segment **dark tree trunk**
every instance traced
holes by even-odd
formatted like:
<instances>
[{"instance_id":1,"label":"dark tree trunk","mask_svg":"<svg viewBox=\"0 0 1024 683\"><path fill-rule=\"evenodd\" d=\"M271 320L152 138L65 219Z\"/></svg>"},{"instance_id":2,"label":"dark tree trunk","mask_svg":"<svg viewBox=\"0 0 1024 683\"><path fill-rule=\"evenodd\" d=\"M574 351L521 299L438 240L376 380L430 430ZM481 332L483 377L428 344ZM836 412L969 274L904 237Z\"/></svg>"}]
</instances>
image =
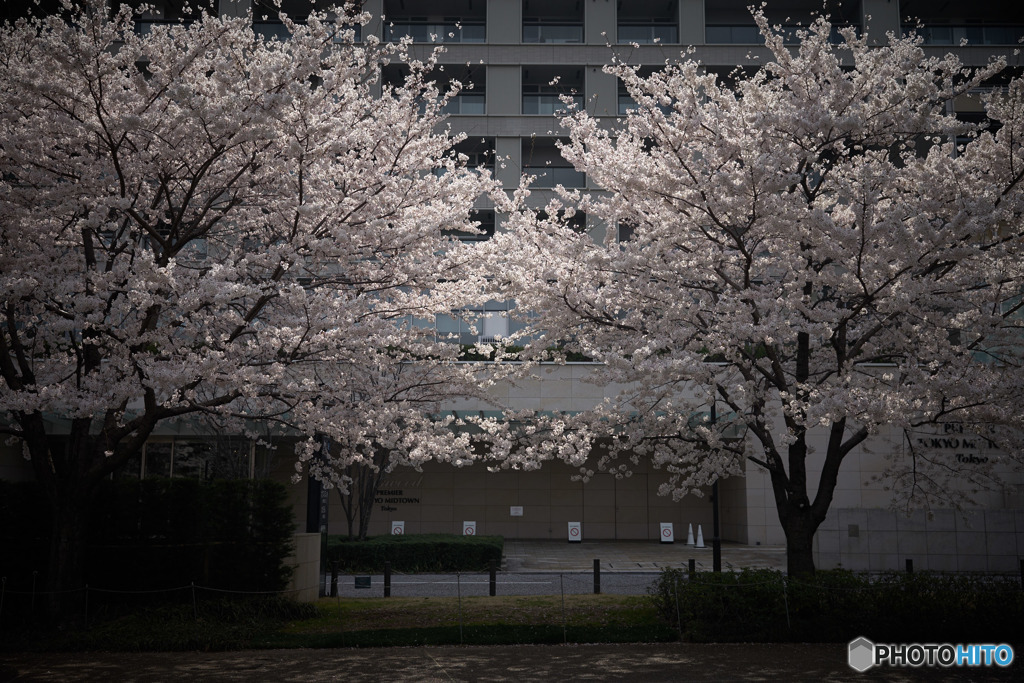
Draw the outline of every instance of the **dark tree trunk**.
<instances>
[{"instance_id":1,"label":"dark tree trunk","mask_svg":"<svg viewBox=\"0 0 1024 683\"><path fill-rule=\"evenodd\" d=\"M88 515L92 491L80 491L81 495L61 497L51 501L52 524L46 586L48 597L46 601L48 616L54 620L66 620L77 615L85 603L86 554L88 537Z\"/></svg>"},{"instance_id":2,"label":"dark tree trunk","mask_svg":"<svg viewBox=\"0 0 1024 683\"><path fill-rule=\"evenodd\" d=\"M339 493L347 523L349 540L366 540L378 489L386 473L385 466L389 453L381 449L376 449L374 456L375 469L363 464L352 464L347 467L346 472L350 480L349 494Z\"/></svg>"},{"instance_id":3,"label":"dark tree trunk","mask_svg":"<svg viewBox=\"0 0 1024 683\"><path fill-rule=\"evenodd\" d=\"M799 511L794 511L782 522L787 544L787 574L791 577L808 576L815 574L815 568L813 554L813 539L820 522L815 521L810 509Z\"/></svg>"},{"instance_id":4,"label":"dark tree trunk","mask_svg":"<svg viewBox=\"0 0 1024 683\"><path fill-rule=\"evenodd\" d=\"M364 467L361 474L359 508L359 540L367 540L369 524L379 487L384 475L384 471L382 467L375 472Z\"/></svg>"},{"instance_id":5,"label":"dark tree trunk","mask_svg":"<svg viewBox=\"0 0 1024 683\"><path fill-rule=\"evenodd\" d=\"M156 421L150 418L118 437L93 433L91 420L87 418L72 419L69 436L56 437L49 434L41 413L24 413L17 416L22 429L21 435L27 444L36 479L41 487L51 514L51 533L45 586L48 596L46 600L47 610L51 619L60 620L71 618L77 610L76 604L84 604L84 593L90 515L101 481L139 452Z\"/></svg>"}]
</instances>

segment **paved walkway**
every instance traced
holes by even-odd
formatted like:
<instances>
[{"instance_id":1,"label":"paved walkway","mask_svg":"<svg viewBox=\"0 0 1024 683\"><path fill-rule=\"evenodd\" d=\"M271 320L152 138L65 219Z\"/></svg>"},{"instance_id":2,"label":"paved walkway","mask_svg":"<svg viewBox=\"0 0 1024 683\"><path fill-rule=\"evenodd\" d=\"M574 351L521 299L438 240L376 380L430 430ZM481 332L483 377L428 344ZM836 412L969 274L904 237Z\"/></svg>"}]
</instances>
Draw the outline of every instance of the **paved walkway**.
<instances>
[{"instance_id":1,"label":"paved walkway","mask_svg":"<svg viewBox=\"0 0 1024 683\"><path fill-rule=\"evenodd\" d=\"M528 540L506 539L504 549L504 570L511 572L527 573L532 572L592 571L594 559L600 560L602 571L620 572L659 571L667 567L686 568L690 558L695 560L698 571L710 571L713 565L712 550L708 541L705 549L699 549L682 543L664 544L654 541L585 541L578 543L550 540ZM744 568L771 568L784 570L786 565L785 546L749 546L725 541L722 545L722 568L726 571Z\"/></svg>"},{"instance_id":2,"label":"paved walkway","mask_svg":"<svg viewBox=\"0 0 1024 683\"><path fill-rule=\"evenodd\" d=\"M333 681L348 683L493 682L497 683L590 681L594 682L727 681L751 682L844 681L936 681L951 682L1020 680L1018 664L1005 669L950 668L880 668L859 675L847 666L846 644L633 644L467 647L411 647L380 649L271 650L215 653L57 653L9 655L0 654L0 681L20 681L151 683L170 681L236 682L275 681L302 683Z\"/></svg>"}]
</instances>

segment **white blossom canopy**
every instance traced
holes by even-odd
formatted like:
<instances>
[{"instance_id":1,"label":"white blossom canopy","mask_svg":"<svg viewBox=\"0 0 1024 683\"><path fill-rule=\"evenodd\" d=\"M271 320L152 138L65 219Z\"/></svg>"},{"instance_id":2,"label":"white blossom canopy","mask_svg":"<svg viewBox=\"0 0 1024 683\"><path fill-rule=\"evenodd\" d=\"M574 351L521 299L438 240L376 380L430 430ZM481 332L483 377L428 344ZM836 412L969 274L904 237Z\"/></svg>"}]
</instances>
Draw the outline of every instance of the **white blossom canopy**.
<instances>
[{"instance_id":1,"label":"white blossom canopy","mask_svg":"<svg viewBox=\"0 0 1024 683\"><path fill-rule=\"evenodd\" d=\"M490 247L508 259L502 284L538 322L525 357L540 358L556 345L604 363L602 378L625 387L616 399L567 421L613 439L601 466L622 472L618 450L653 459L673 474L663 492L684 495L738 470L744 456L769 470L784 528L788 511L808 511L819 524L828 510L842 458L885 424L904 429L953 422L993 440L1003 448L1000 460L967 468L933 454L896 447L887 478L902 492L895 501L946 505L1020 464L1024 259L1024 87L1020 80L977 94L1006 64L968 70L953 56L927 57L918 40L893 38L881 47L847 29L837 46L827 19L818 19L790 46L757 14L771 56L759 69L728 84L692 59L672 64L646 77L619 61L605 69L623 81L636 106L613 125L578 108L560 120L570 135L561 152L601 193L566 192L541 215L524 207L525 187L510 200L511 219ZM948 103L965 96L981 97L993 126L965 125L947 112ZM603 242L556 217L563 206L582 210L608 228ZM549 450L535 449L521 457L557 457ZM615 226L628 228L632 238L620 242ZM824 435L814 454L808 433ZM724 437L744 432L750 437L738 444ZM808 488L808 469L822 473Z\"/></svg>"}]
</instances>

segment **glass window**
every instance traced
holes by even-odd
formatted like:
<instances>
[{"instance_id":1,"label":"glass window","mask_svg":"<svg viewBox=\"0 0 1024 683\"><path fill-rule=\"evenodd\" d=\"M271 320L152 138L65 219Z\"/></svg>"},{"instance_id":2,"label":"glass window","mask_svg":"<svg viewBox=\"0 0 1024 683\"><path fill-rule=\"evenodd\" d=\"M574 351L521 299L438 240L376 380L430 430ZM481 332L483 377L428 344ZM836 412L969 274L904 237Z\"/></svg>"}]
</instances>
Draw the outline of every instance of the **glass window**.
<instances>
[{"instance_id":1,"label":"glass window","mask_svg":"<svg viewBox=\"0 0 1024 683\"><path fill-rule=\"evenodd\" d=\"M146 477L170 477L173 448L173 442L165 441L167 442L148 442L145 447L144 458L144 472Z\"/></svg>"}]
</instances>

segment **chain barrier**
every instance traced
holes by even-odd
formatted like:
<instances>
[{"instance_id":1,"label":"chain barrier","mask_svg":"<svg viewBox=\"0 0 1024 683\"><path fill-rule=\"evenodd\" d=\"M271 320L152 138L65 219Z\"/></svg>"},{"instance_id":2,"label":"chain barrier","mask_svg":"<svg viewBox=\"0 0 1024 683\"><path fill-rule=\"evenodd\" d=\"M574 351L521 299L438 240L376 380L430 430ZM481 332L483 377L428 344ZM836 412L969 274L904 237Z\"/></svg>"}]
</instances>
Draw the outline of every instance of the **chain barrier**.
<instances>
[{"instance_id":1,"label":"chain barrier","mask_svg":"<svg viewBox=\"0 0 1024 683\"><path fill-rule=\"evenodd\" d=\"M570 642L573 602L566 600L566 595L608 594L631 595L655 595L657 583L667 576L663 571L633 572L603 568L595 562L595 571L527 572L491 571L429 575L394 570L391 588L399 597L421 596L425 593L438 597L457 597L457 619L459 643L465 643L467 635L465 598L488 597L488 588L495 585L499 596L557 596L559 614L552 614L542 620L551 626L560 622L562 642ZM251 591L198 585L194 582L164 589L131 590L90 586L58 591L38 590L34 575L31 590L12 589L7 577L0 577L0 625L11 608L11 597L27 598L30 614L35 612L37 597L45 601L48 597L81 595L86 625L95 616L96 600L90 602L90 594L122 596L151 596L189 591L195 620L200 618L202 593L239 596L286 597L309 591L312 587L274 591ZM778 586L788 631L793 632L790 590L815 591L820 595L892 590L894 578L914 580L922 576L959 577L963 573L947 572L909 573L895 572L874 573L860 572L851 575L870 579L857 585L824 585L797 578L791 579L781 573L767 580L741 581L735 572L724 572L737 578L730 582L701 581L701 589L752 589ZM702 572L694 576L681 567L676 569L668 585L667 608L674 613L680 636L684 633L683 615L687 585L697 577L709 577L713 572ZM983 587L990 584L995 589L1005 589L1008 583L1021 578L1015 573L997 573L972 574L975 586ZM354 588L334 593L341 617L340 602L342 597L379 597L382 586L378 580L375 591L368 592ZM323 598L334 582L331 572L318 578L318 590ZM361 574L346 571L342 576L352 580ZM339 632L344 633L344 623L339 623ZM382 575L376 574L367 578L379 579Z\"/></svg>"}]
</instances>

